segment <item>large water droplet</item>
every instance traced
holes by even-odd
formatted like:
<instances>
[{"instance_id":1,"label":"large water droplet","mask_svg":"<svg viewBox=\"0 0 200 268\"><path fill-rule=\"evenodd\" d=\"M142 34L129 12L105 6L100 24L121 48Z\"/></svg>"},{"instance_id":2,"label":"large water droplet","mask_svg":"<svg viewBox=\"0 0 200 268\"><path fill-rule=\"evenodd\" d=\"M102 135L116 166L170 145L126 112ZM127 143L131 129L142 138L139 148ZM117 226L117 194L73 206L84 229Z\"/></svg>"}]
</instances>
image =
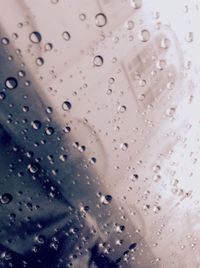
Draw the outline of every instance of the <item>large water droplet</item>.
<instances>
[{"instance_id":1,"label":"large water droplet","mask_svg":"<svg viewBox=\"0 0 200 268\"><path fill-rule=\"evenodd\" d=\"M31 42L36 44L41 42L42 38L40 33L35 31L31 33L30 32L29 38Z\"/></svg>"},{"instance_id":2,"label":"large water droplet","mask_svg":"<svg viewBox=\"0 0 200 268\"><path fill-rule=\"evenodd\" d=\"M3 204L9 204L12 200L13 199L12 195L8 193L4 193L1 197L0 195L0 203Z\"/></svg>"},{"instance_id":3,"label":"large water droplet","mask_svg":"<svg viewBox=\"0 0 200 268\"><path fill-rule=\"evenodd\" d=\"M64 103L63 101L62 107L64 111L69 111L70 110L72 106L70 102L69 101L65 101Z\"/></svg>"},{"instance_id":4,"label":"large water droplet","mask_svg":"<svg viewBox=\"0 0 200 268\"><path fill-rule=\"evenodd\" d=\"M94 57L93 62L94 66L99 67L103 65L103 57L99 55L98 55Z\"/></svg>"},{"instance_id":5,"label":"large water droplet","mask_svg":"<svg viewBox=\"0 0 200 268\"><path fill-rule=\"evenodd\" d=\"M18 86L18 82L16 78L12 77L10 77L6 79L5 84L6 88L9 89L14 89Z\"/></svg>"},{"instance_id":6,"label":"large water droplet","mask_svg":"<svg viewBox=\"0 0 200 268\"><path fill-rule=\"evenodd\" d=\"M96 26L101 27L105 26L107 22L107 16L106 18L105 14L101 13L98 13L95 17L95 22Z\"/></svg>"}]
</instances>

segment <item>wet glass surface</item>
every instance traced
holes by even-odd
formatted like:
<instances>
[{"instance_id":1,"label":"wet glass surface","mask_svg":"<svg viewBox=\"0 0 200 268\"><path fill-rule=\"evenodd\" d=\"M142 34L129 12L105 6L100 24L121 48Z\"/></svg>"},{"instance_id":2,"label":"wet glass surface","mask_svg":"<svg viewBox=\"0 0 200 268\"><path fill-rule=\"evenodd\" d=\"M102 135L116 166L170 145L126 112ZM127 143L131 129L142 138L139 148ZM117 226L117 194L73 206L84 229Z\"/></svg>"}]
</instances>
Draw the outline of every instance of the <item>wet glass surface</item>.
<instances>
[{"instance_id":1,"label":"wet glass surface","mask_svg":"<svg viewBox=\"0 0 200 268\"><path fill-rule=\"evenodd\" d=\"M55 268L119 267L156 268L200 268L199 204L200 200L199 174L199 105L200 101L199 86L199 52L200 36L198 26L200 21L198 0L153 1L149 0L38 0L6 1L0 0L1 6L0 15L0 175L0 267Z\"/></svg>"}]
</instances>

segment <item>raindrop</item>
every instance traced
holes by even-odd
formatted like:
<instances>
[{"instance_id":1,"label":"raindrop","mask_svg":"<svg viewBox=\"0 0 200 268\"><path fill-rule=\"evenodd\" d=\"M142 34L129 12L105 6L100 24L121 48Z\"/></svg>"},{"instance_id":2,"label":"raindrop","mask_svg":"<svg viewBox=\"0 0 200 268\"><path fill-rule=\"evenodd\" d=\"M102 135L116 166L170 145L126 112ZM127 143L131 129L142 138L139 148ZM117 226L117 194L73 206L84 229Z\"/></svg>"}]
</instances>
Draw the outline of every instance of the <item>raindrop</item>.
<instances>
[{"instance_id":1,"label":"raindrop","mask_svg":"<svg viewBox=\"0 0 200 268\"><path fill-rule=\"evenodd\" d=\"M157 173L157 171L158 173L161 169L160 165L156 164L153 166L153 172Z\"/></svg>"},{"instance_id":2,"label":"raindrop","mask_svg":"<svg viewBox=\"0 0 200 268\"><path fill-rule=\"evenodd\" d=\"M0 203L3 204L9 204L13 199L12 195L8 193L4 193L1 197L0 195Z\"/></svg>"},{"instance_id":3,"label":"raindrop","mask_svg":"<svg viewBox=\"0 0 200 268\"><path fill-rule=\"evenodd\" d=\"M126 26L128 30L132 30L133 29L135 24L134 23L132 20L129 20L126 24Z\"/></svg>"},{"instance_id":4,"label":"raindrop","mask_svg":"<svg viewBox=\"0 0 200 268\"><path fill-rule=\"evenodd\" d=\"M139 36L139 40L143 42L145 42L149 41L150 37L150 32L146 29L144 29L140 31Z\"/></svg>"},{"instance_id":5,"label":"raindrop","mask_svg":"<svg viewBox=\"0 0 200 268\"><path fill-rule=\"evenodd\" d=\"M5 37L1 39L1 43L4 45L8 45L9 43L9 39Z\"/></svg>"},{"instance_id":6,"label":"raindrop","mask_svg":"<svg viewBox=\"0 0 200 268\"><path fill-rule=\"evenodd\" d=\"M12 77L10 77L6 79L5 84L6 88L9 89L14 89L18 86L18 82L16 78Z\"/></svg>"},{"instance_id":7,"label":"raindrop","mask_svg":"<svg viewBox=\"0 0 200 268\"><path fill-rule=\"evenodd\" d=\"M45 44L45 48L44 46L45 50L46 51L51 51L53 49L53 45L50 43Z\"/></svg>"},{"instance_id":8,"label":"raindrop","mask_svg":"<svg viewBox=\"0 0 200 268\"><path fill-rule=\"evenodd\" d=\"M105 196L101 196L100 200L102 204L107 205L110 203L111 203L112 199L112 196L111 195L107 195Z\"/></svg>"},{"instance_id":9,"label":"raindrop","mask_svg":"<svg viewBox=\"0 0 200 268\"><path fill-rule=\"evenodd\" d=\"M99 67L103 65L103 57L99 55L98 55L94 57L93 62L94 66Z\"/></svg>"},{"instance_id":10,"label":"raindrop","mask_svg":"<svg viewBox=\"0 0 200 268\"><path fill-rule=\"evenodd\" d=\"M4 100L6 98L6 94L4 92L0 92L0 100Z\"/></svg>"},{"instance_id":11,"label":"raindrop","mask_svg":"<svg viewBox=\"0 0 200 268\"><path fill-rule=\"evenodd\" d=\"M65 162L67 159L68 158L67 155L63 154L59 156L60 161Z\"/></svg>"},{"instance_id":12,"label":"raindrop","mask_svg":"<svg viewBox=\"0 0 200 268\"><path fill-rule=\"evenodd\" d=\"M42 66L44 63L44 59L42 57L38 57L35 62L36 62L37 66Z\"/></svg>"},{"instance_id":13,"label":"raindrop","mask_svg":"<svg viewBox=\"0 0 200 268\"><path fill-rule=\"evenodd\" d=\"M101 13L98 13L95 17L95 22L96 26L101 27L105 26L107 22L107 16L106 18L105 14Z\"/></svg>"},{"instance_id":14,"label":"raindrop","mask_svg":"<svg viewBox=\"0 0 200 268\"><path fill-rule=\"evenodd\" d=\"M161 40L160 47L164 49L168 49L170 46L170 40L168 38L164 38Z\"/></svg>"},{"instance_id":15,"label":"raindrop","mask_svg":"<svg viewBox=\"0 0 200 268\"><path fill-rule=\"evenodd\" d=\"M124 151L126 151L128 148L128 143L123 143L120 145L120 149Z\"/></svg>"},{"instance_id":16,"label":"raindrop","mask_svg":"<svg viewBox=\"0 0 200 268\"><path fill-rule=\"evenodd\" d=\"M193 33L194 32L188 32L186 35L185 39L188 43L192 42L194 38Z\"/></svg>"},{"instance_id":17,"label":"raindrop","mask_svg":"<svg viewBox=\"0 0 200 268\"><path fill-rule=\"evenodd\" d=\"M56 4L60 1L58 0L51 0L52 5L53 4Z\"/></svg>"},{"instance_id":18,"label":"raindrop","mask_svg":"<svg viewBox=\"0 0 200 268\"><path fill-rule=\"evenodd\" d=\"M65 41L69 41L71 38L71 36L69 32L65 31L62 33L62 36Z\"/></svg>"},{"instance_id":19,"label":"raindrop","mask_svg":"<svg viewBox=\"0 0 200 268\"><path fill-rule=\"evenodd\" d=\"M137 98L139 99L137 100L143 101L145 98L145 94L139 94Z\"/></svg>"},{"instance_id":20,"label":"raindrop","mask_svg":"<svg viewBox=\"0 0 200 268\"><path fill-rule=\"evenodd\" d=\"M46 239L45 240L45 236L43 235L38 235L35 237L35 241L40 244L44 244Z\"/></svg>"},{"instance_id":21,"label":"raindrop","mask_svg":"<svg viewBox=\"0 0 200 268\"><path fill-rule=\"evenodd\" d=\"M176 111L176 108L174 107L169 108L167 109L165 114L167 115L165 116L172 117L173 117Z\"/></svg>"},{"instance_id":22,"label":"raindrop","mask_svg":"<svg viewBox=\"0 0 200 268\"><path fill-rule=\"evenodd\" d=\"M36 44L41 42L42 38L40 33L35 31L31 33L30 32L29 38L31 42Z\"/></svg>"},{"instance_id":23,"label":"raindrop","mask_svg":"<svg viewBox=\"0 0 200 268\"><path fill-rule=\"evenodd\" d=\"M142 0L130 0L130 4L132 8L133 7L135 9L139 9L142 5Z\"/></svg>"},{"instance_id":24,"label":"raindrop","mask_svg":"<svg viewBox=\"0 0 200 268\"><path fill-rule=\"evenodd\" d=\"M54 131L54 128L53 127L49 127L45 129L45 134L49 136L53 135Z\"/></svg>"},{"instance_id":25,"label":"raindrop","mask_svg":"<svg viewBox=\"0 0 200 268\"><path fill-rule=\"evenodd\" d=\"M166 60L162 59L161 59L157 61L156 65L157 69L162 70L166 67Z\"/></svg>"},{"instance_id":26,"label":"raindrop","mask_svg":"<svg viewBox=\"0 0 200 268\"><path fill-rule=\"evenodd\" d=\"M63 101L62 108L64 111L69 111L70 110L72 106L70 102L69 101L65 101L64 103Z\"/></svg>"},{"instance_id":27,"label":"raindrop","mask_svg":"<svg viewBox=\"0 0 200 268\"><path fill-rule=\"evenodd\" d=\"M84 21L86 19L86 15L83 13L82 13L79 15L79 19L82 21Z\"/></svg>"},{"instance_id":28,"label":"raindrop","mask_svg":"<svg viewBox=\"0 0 200 268\"><path fill-rule=\"evenodd\" d=\"M31 127L32 125L33 129L37 130L40 129L41 125L41 122L38 120L33 121L31 123Z\"/></svg>"},{"instance_id":29,"label":"raindrop","mask_svg":"<svg viewBox=\"0 0 200 268\"><path fill-rule=\"evenodd\" d=\"M35 163L31 163L33 164L29 164L27 168L28 168L28 170L31 174L35 174L39 171L40 167L39 164Z\"/></svg>"},{"instance_id":30,"label":"raindrop","mask_svg":"<svg viewBox=\"0 0 200 268\"><path fill-rule=\"evenodd\" d=\"M127 109L126 106L122 105L121 104L118 108L118 110L120 113L124 113L126 110Z\"/></svg>"},{"instance_id":31,"label":"raindrop","mask_svg":"<svg viewBox=\"0 0 200 268\"><path fill-rule=\"evenodd\" d=\"M18 72L18 76L21 78L25 77L26 74L25 71L21 70L19 71Z\"/></svg>"}]
</instances>

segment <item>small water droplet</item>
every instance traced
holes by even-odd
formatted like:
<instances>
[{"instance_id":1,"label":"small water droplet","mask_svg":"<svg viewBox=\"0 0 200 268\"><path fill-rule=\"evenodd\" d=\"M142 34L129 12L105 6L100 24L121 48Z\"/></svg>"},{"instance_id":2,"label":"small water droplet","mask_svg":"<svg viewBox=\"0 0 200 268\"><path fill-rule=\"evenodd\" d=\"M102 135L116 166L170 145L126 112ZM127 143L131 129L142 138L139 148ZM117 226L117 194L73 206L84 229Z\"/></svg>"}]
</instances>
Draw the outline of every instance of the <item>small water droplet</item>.
<instances>
[{"instance_id":1,"label":"small water droplet","mask_svg":"<svg viewBox=\"0 0 200 268\"><path fill-rule=\"evenodd\" d=\"M101 27L105 26L107 22L107 16L106 18L105 14L101 13L98 13L95 17L95 22L96 26Z\"/></svg>"},{"instance_id":2,"label":"small water droplet","mask_svg":"<svg viewBox=\"0 0 200 268\"><path fill-rule=\"evenodd\" d=\"M170 46L170 40L167 38L162 38L160 45L160 47L164 49L168 49Z\"/></svg>"},{"instance_id":3,"label":"small water droplet","mask_svg":"<svg viewBox=\"0 0 200 268\"><path fill-rule=\"evenodd\" d=\"M0 100L4 100L6 98L6 94L4 92L0 92Z\"/></svg>"},{"instance_id":4,"label":"small water droplet","mask_svg":"<svg viewBox=\"0 0 200 268\"><path fill-rule=\"evenodd\" d=\"M150 37L150 32L146 29L144 29L140 31L139 36L139 40L143 42L145 42L149 41Z\"/></svg>"},{"instance_id":5,"label":"small water droplet","mask_svg":"<svg viewBox=\"0 0 200 268\"><path fill-rule=\"evenodd\" d=\"M99 55L98 55L94 57L93 62L94 66L99 67L103 65L103 57Z\"/></svg>"},{"instance_id":6,"label":"small water droplet","mask_svg":"<svg viewBox=\"0 0 200 268\"><path fill-rule=\"evenodd\" d=\"M135 8L133 9L137 9L141 8L142 4L142 0L130 0L130 3L131 7Z\"/></svg>"},{"instance_id":7,"label":"small water droplet","mask_svg":"<svg viewBox=\"0 0 200 268\"><path fill-rule=\"evenodd\" d=\"M35 120L31 122L31 127L32 125L33 129L37 130L41 128L41 122L39 120Z\"/></svg>"},{"instance_id":8,"label":"small water droplet","mask_svg":"<svg viewBox=\"0 0 200 268\"><path fill-rule=\"evenodd\" d=\"M123 143L120 145L120 149L124 151L126 151L128 148L128 143Z\"/></svg>"},{"instance_id":9,"label":"small water droplet","mask_svg":"<svg viewBox=\"0 0 200 268\"><path fill-rule=\"evenodd\" d=\"M167 115L165 116L172 117L173 117L176 111L176 108L174 107L169 108L167 109L165 114Z\"/></svg>"},{"instance_id":10,"label":"small water droplet","mask_svg":"<svg viewBox=\"0 0 200 268\"><path fill-rule=\"evenodd\" d=\"M71 38L71 36L69 32L65 31L62 33L62 36L65 41L69 41Z\"/></svg>"},{"instance_id":11,"label":"small water droplet","mask_svg":"<svg viewBox=\"0 0 200 268\"><path fill-rule=\"evenodd\" d=\"M82 13L79 15L79 19L82 21L84 21L86 19L86 15L83 13Z\"/></svg>"},{"instance_id":12,"label":"small water droplet","mask_svg":"<svg viewBox=\"0 0 200 268\"><path fill-rule=\"evenodd\" d=\"M70 102L69 101L65 101L64 103L63 101L62 108L64 111L69 111L70 110L72 106Z\"/></svg>"},{"instance_id":13,"label":"small water droplet","mask_svg":"<svg viewBox=\"0 0 200 268\"><path fill-rule=\"evenodd\" d=\"M38 57L36 60L37 67L38 66L42 66L44 63L44 59L42 57Z\"/></svg>"},{"instance_id":14,"label":"small water droplet","mask_svg":"<svg viewBox=\"0 0 200 268\"><path fill-rule=\"evenodd\" d=\"M126 106L122 105L121 104L118 108L118 110L120 113L124 113L126 110Z\"/></svg>"},{"instance_id":15,"label":"small water droplet","mask_svg":"<svg viewBox=\"0 0 200 268\"><path fill-rule=\"evenodd\" d=\"M44 49L45 47L45 51L51 51L53 49L53 45L50 43L46 43Z\"/></svg>"},{"instance_id":16,"label":"small water droplet","mask_svg":"<svg viewBox=\"0 0 200 268\"><path fill-rule=\"evenodd\" d=\"M53 135L54 133L54 128L53 127L49 127L45 129L45 134L49 136Z\"/></svg>"},{"instance_id":17,"label":"small water droplet","mask_svg":"<svg viewBox=\"0 0 200 268\"><path fill-rule=\"evenodd\" d=\"M29 38L31 42L36 44L41 42L42 38L40 33L36 31L35 31L31 33L30 32Z\"/></svg>"},{"instance_id":18,"label":"small water droplet","mask_svg":"<svg viewBox=\"0 0 200 268\"><path fill-rule=\"evenodd\" d=\"M131 20L129 20L126 24L126 26L128 30L132 30L133 29L135 25L133 21Z\"/></svg>"},{"instance_id":19,"label":"small water droplet","mask_svg":"<svg viewBox=\"0 0 200 268\"><path fill-rule=\"evenodd\" d=\"M37 163L32 163L30 164L29 164L27 168L28 168L28 170L31 174L35 174L39 171L40 167L41 166Z\"/></svg>"},{"instance_id":20,"label":"small water droplet","mask_svg":"<svg viewBox=\"0 0 200 268\"><path fill-rule=\"evenodd\" d=\"M194 37L193 32L188 32L186 35L185 40L189 43L193 41Z\"/></svg>"}]
</instances>

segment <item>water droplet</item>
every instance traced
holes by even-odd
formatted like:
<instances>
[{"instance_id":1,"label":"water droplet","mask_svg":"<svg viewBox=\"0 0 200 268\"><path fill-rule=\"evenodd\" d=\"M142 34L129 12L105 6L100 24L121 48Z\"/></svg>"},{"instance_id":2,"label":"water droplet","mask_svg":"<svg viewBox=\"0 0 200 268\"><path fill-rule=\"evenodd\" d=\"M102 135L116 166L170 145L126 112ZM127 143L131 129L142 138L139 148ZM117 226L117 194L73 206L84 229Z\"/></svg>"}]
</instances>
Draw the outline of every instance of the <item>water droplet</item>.
<instances>
[{"instance_id":1,"label":"water droplet","mask_svg":"<svg viewBox=\"0 0 200 268\"><path fill-rule=\"evenodd\" d=\"M154 213L158 213L161 209L161 207L159 206L154 206L153 209Z\"/></svg>"},{"instance_id":2,"label":"water droplet","mask_svg":"<svg viewBox=\"0 0 200 268\"><path fill-rule=\"evenodd\" d=\"M186 35L185 40L190 43L191 42L193 41L194 37L193 32L188 32Z\"/></svg>"},{"instance_id":3,"label":"water droplet","mask_svg":"<svg viewBox=\"0 0 200 268\"><path fill-rule=\"evenodd\" d=\"M62 36L65 41L69 41L71 38L71 36L69 32L65 31L62 33Z\"/></svg>"},{"instance_id":4,"label":"water droplet","mask_svg":"<svg viewBox=\"0 0 200 268\"><path fill-rule=\"evenodd\" d=\"M4 92L0 92L0 100L4 100L6 98L6 94Z\"/></svg>"},{"instance_id":5,"label":"water droplet","mask_svg":"<svg viewBox=\"0 0 200 268\"><path fill-rule=\"evenodd\" d=\"M126 110L126 106L122 105L121 104L118 108L118 110L120 113L124 113Z\"/></svg>"},{"instance_id":6,"label":"water droplet","mask_svg":"<svg viewBox=\"0 0 200 268\"><path fill-rule=\"evenodd\" d=\"M150 32L146 29L144 29L140 31L139 36L139 40L143 42L145 42L149 41L150 37Z\"/></svg>"},{"instance_id":7,"label":"water droplet","mask_svg":"<svg viewBox=\"0 0 200 268\"><path fill-rule=\"evenodd\" d=\"M1 43L4 45L8 45L9 43L9 39L5 37L1 39Z\"/></svg>"},{"instance_id":8,"label":"water droplet","mask_svg":"<svg viewBox=\"0 0 200 268\"><path fill-rule=\"evenodd\" d=\"M157 69L162 70L166 67L167 63L166 65L166 60L162 59L161 59L157 61L156 65Z\"/></svg>"},{"instance_id":9,"label":"water droplet","mask_svg":"<svg viewBox=\"0 0 200 268\"><path fill-rule=\"evenodd\" d=\"M79 15L79 19L82 21L84 21L86 19L86 15L83 13L82 13Z\"/></svg>"},{"instance_id":10,"label":"water droplet","mask_svg":"<svg viewBox=\"0 0 200 268\"><path fill-rule=\"evenodd\" d=\"M106 18L105 14L101 13L98 13L95 17L95 22L96 26L101 27L105 26L107 22L107 16Z\"/></svg>"},{"instance_id":11,"label":"water droplet","mask_svg":"<svg viewBox=\"0 0 200 268\"><path fill-rule=\"evenodd\" d=\"M12 77L10 77L6 79L5 84L6 88L9 89L14 89L18 86L18 82L16 78Z\"/></svg>"},{"instance_id":12,"label":"water droplet","mask_svg":"<svg viewBox=\"0 0 200 268\"><path fill-rule=\"evenodd\" d=\"M167 38L162 38L160 45L160 47L164 49L168 49L170 46L170 40Z\"/></svg>"},{"instance_id":13,"label":"water droplet","mask_svg":"<svg viewBox=\"0 0 200 268\"><path fill-rule=\"evenodd\" d=\"M42 38L40 33L35 31L31 33L30 32L29 38L31 42L36 44L41 42Z\"/></svg>"},{"instance_id":14,"label":"water droplet","mask_svg":"<svg viewBox=\"0 0 200 268\"><path fill-rule=\"evenodd\" d=\"M120 149L124 151L126 151L128 148L128 143L123 143L120 145Z\"/></svg>"},{"instance_id":15,"label":"water droplet","mask_svg":"<svg viewBox=\"0 0 200 268\"><path fill-rule=\"evenodd\" d=\"M38 235L35 237L35 241L40 244L44 244L46 239L44 235Z\"/></svg>"},{"instance_id":16,"label":"water droplet","mask_svg":"<svg viewBox=\"0 0 200 268\"><path fill-rule=\"evenodd\" d=\"M153 172L157 173L157 171L158 173L161 169L160 165L156 164L153 166Z\"/></svg>"},{"instance_id":17,"label":"water droplet","mask_svg":"<svg viewBox=\"0 0 200 268\"><path fill-rule=\"evenodd\" d=\"M128 30L132 30L133 29L135 24L134 23L132 20L129 20L126 24L126 26Z\"/></svg>"},{"instance_id":18,"label":"water droplet","mask_svg":"<svg viewBox=\"0 0 200 268\"><path fill-rule=\"evenodd\" d=\"M56 4L60 1L58 0L51 0L52 5L53 4Z\"/></svg>"},{"instance_id":19,"label":"water droplet","mask_svg":"<svg viewBox=\"0 0 200 268\"><path fill-rule=\"evenodd\" d=\"M137 100L143 101L145 98L145 94L139 94L137 98L139 99Z\"/></svg>"},{"instance_id":20,"label":"water droplet","mask_svg":"<svg viewBox=\"0 0 200 268\"><path fill-rule=\"evenodd\" d=\"M38 57L36 60L37 67L38 66L42 66L44 63L44 59L42 57Z\"/></svg>"},{"instance_id":21,"label":"water droplet","mask_svg":"<svg viewBox=\"0 0 200 268\"><path fill-rule=\"evenodd\" d=\"M45 50L46 51L51 51L53 49L53 45L50 43L45 44L45 48L44 46Z\"/></svg>"},{"instance_id":22,"label":"water droplet","mask_svg":"<svg viewBox=\"0 0 200 268\"><path fill-rule=\"evenodd\" d=\"M21 78L25 77L26 74L25 71L21 70L19 71L18 72L18 76Z\"/></svg>"},{"instance_id":23,"label":"water droplet","mask_svg":"<svg viewBox=\"0 0 200 268\"><path fill-rule=\"evenodd\" d=\"M110 203L111 203L112 199L112 196L111 195L107 195L105 196L101 196L100 200L102 204L107 205Z\"/></svg>"},{"instance_id":24,"label":"water droplet","mask_svg":"<svg viewBox=\"0 0 200 268\"><path fill-rule=\"evenodd\" d=\"M45 129L45 134L49 136L53 135L54 133L54 128L53 127L49 127Z\"/></svg>"},{"instance_id":25,"label":"water droplet","mask_svg":"<svg viewBox=\"0 0 200 268\"><path fill-rule=\"evenodd\" d=\"M133 9L137 9L141 8L142 4L142 0L130 0L130 3L131 7L135 8Z\"/></svg>"},{"instance_id":26,"label":"water droplet","mask_svg":"<svg viewBox=\"0 0 200 268\"><path fill-rule=\"evenodd\" d=\"M69 101L65 101L64 103L63 101L62 108L64 111L69 111L70 110L72 106L70 102Z\"/></svg>"},{"instance_id":27,"label":"water droplet","mask_svg":"<svg viewBox=\"0 0 200 268\"><path fill-rule=\"evenodd\" d=\"M0 195L0 203L3 204L9 204L13 199L12 195L8 193L4 193L1 197Z\"/></svg>"},{"instance_id":28,"label":"water droplet","mask_svg":"<svg viewBox=\"0 0 200 268\"><path fill-rule=\"evenodd\" d=\"M31 163L33 164L29 164L27 168L28 168L28 170L31 174L35 174L39 171L40 167L41 166L37 163Z\"/></svg>"},{"instance_id":29,"label":"water droplet","mask_svg":"<svg viewBox=\"0 0 200 268\"><path fill-rule=\"evenodd\" d=\"M165 116L172 117L173 117L176 111L176 108L174 107L169 108L167 109L165 114L167 115Z\"/></svg>"},{"instance_id":30,"label":"water droplet","mask_svg":"<svg viewBox=\"0 0 200 268\"><path fill-rule=\"evenodd\" d=\"M103 65L103 57L99 55L98 55L94 57L93 62L94 66L99 67Z\"/></svg>"},{"instance_id":31,"label":"water droplet","mask_svg":"<svg viewBox=\"0 0 200 268\"><path fill-rule=\"evenodd\" d=\"M31 127L32 125L33 129L37 130L41 128L41 122L39 120L35 120L31 122Z\"/></svg>"},{"instance_id":32,"label":"water droplet","mask_svg":"<svg viewBox=\"0 0 200 268\"><path fill-rule=\"evenodd\" d=\"M63 154L59 156L60 161L65 162L67 160L68 156L64 154Z\"/></svg>"}]
</instances>

